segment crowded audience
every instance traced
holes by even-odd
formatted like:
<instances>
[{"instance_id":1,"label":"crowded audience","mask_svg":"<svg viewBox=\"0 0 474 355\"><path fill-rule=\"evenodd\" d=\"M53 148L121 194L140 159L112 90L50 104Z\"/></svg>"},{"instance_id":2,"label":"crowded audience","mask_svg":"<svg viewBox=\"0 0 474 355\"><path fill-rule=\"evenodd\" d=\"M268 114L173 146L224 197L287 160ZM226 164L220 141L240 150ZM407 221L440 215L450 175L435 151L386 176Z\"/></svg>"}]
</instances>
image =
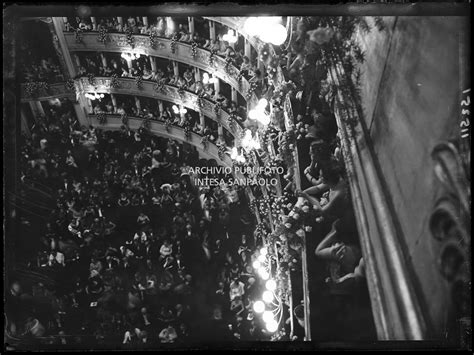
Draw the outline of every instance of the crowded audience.
<instances>
[{"instance_id":1,"label":"crowded audience","mask_svg":"<svg viewBox=\"0 0 474 355\"><path fill-rule=\"evenodd\" d=\"M41 339L53 344L99 344L130 348L169 343L181 343L187 340L220 339L265 339L252 314L250 301L260 285L251 268L253 243L251 222L244 193L240 190L233 192L234 187L197 188L187 170L198 162L204 166L213 166L216 162L199 159L197 151L175 141L151 136L144 131L130 132L125 129L114 132L79 126L72 110L61 107L51 107L30 138L24 138L21 163L23 176L57 188L57 206L49 221L41 227L43 231L37 259L28 261L32 270L47 270L55 275L56 285L50 288L40 283L18 292L33 299L23 311L10 317L17 327L17 335L28 332L32 320L37 320L43 328ZM39 294L48 300L40 310L36 303ZM18 302L24 298L11 295Z\"/></svg>"}]
</instances>

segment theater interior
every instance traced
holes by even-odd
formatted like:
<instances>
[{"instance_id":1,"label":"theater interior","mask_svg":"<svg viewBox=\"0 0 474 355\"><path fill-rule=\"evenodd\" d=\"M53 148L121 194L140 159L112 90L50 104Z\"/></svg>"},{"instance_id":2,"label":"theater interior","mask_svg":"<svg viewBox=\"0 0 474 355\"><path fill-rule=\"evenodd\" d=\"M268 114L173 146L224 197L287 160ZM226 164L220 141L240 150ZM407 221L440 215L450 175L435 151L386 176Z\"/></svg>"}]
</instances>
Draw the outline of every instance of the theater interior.
<instances>
[{"instance_id":1,"label":"theater interior","mask_svg":"<svg viewBox=\"0 0 474 355\"><path fill-rule=\"evenodd\" d=\"M4 19L4 338L7 349L225 349L283 348L288 349L348 348L388 341L420 341L448 349L471 345L469 51L469 18L462 14L455 16L341 16L314 8L296 15L207 9L185 6L180 10L167 6L16 6Z\"/></svg>"}]
</instances>

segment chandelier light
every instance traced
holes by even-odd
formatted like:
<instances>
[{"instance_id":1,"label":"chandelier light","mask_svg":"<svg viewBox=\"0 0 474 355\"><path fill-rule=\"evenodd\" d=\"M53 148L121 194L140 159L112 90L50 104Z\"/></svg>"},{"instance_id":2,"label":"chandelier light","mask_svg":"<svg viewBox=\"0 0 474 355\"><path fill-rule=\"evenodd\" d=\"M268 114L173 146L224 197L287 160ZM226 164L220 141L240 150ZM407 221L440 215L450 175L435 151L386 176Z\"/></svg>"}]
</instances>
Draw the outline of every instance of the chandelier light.
<instances>
[{"instance_id":1,"label":"chandelier light","mask_svg":"<svg viewBox=\"0 0 474 355\"><path fill-rule=\"evenodd\" d=\"M262 315L262 318L265 323L267 323L273 321L274 321L273 312L269 311L264 311Z\"/></svg>"},{"instance_id":2,"label":"chandelier light","mask_svg":"<svg viewBox=\"0 0 474 355\"><path fill-rule=\"evenodd\" d=\"M269 303L273 301L274 297L272 292L268 290L267 290L263 292L262 297L263 301L266 301L264 302Z\"/></svg>"},{"instance_id":3,"label":"chandelier light","mask_svg":"<svg viewBox=\"0 0 474 355\"><path fill-rule=\"evenodd\" d=\"M239 153L239 151L237 147L233 147L231 151L231 159L232 159L240 163L245 163L246 160L243 154ZM260 267L260 264L258 264L258 267Z\"/></svg>"},{"instance_id":4,"label":"chandelier light","mask_svg":"<svg viewBox=\"0 0 474 355\"><path fill-rule=\"evenodd\" d=\"M268 251L266 247L262 247L260 250L260 254L263 255L267 255L268 253Z\"/></svg>"},{"instance_id":5,"label":"chandelier light","mask_svg":"<svg viewBox=\"0 0 474 355\"><path fill-rule=\"evenodd\" d=\"M264 125L268 125L270 122L270 116L266 114L266 108L268 104L268 102L265 98L261 98L263 99L260 99L257 105L254 109L250 110L248 115L249 119L255 120L259 122Z\"/></svg>"},{"instance_id":6,"label":"chandelier light","mask_svg":"<svg viewBox=\"0 0 474 355\"><path fill-rule=\"evenodd\" d=\"M265 268L261 267L258 269L258 273L260 277L264 280L268 280L270 276L268 272Z\"/></svg>"},{"instance_id":7,"label":"chandelier light","mask_svg":"<svg viewBox=\"0 0 474 355\"><path fill-rule=\"evenodd\" d=\"M274 332L278 330L278 324L276 320L273 319L268 322L266 322L266 330L273 333Z\"/></svg>"},{"instance_id":8,"label":"chandelier light","mask_svg":"<svg viewBox=\"0 0 474 355\"><path fill-rule=\"evenodd\" d=\"M183 114L187 113L187 109L183 107L181 110L177 105L173 105L172 108L173 112L176 114Z\"/></svg>"},{"instance_id":9,"label":"chandelier light","mask_svg":"<svg viewBox=\"0 0 474 355\"><path fill-rule=\"evenodd\" d=\"M260 263L264 263L266 260L266 256L264 255L259 255L257 259Z\"/></svg>"},{"instance_id":10,"label":"chandelier light","mask_svg":"<svg viewBox=\"0 0 474 355\"><path fill-rule=\"evenodd\" d=\"M216 83L218 79L214 77L209 76L209 74L208 73L204 73L203 76L203 81L202 79L203 84L212 84Z\"/></svg>"},{"instance_id":11,"label":"chandelier light","mask_svg":"<svg viewBox=\"0 0 474 355\"><path fill-rule=\"evenodd\" d=\"M261 266L261 263L257 260L255 260L252 265L256 270L259 270Z\"/></svg>"},{"instance_id":12,"label":"chandelier light","mask_svg":"<svg viewBox=\"0 0 474 355\"><path fill-rule=\"evenodd\" d=\"M132 60L139 59L141 55L138 53L122 53L121 56L123 59L128 60Z\"/></svg>"},{"instance_id":13,"label":"chandelier light","mask_svg":"<svg viewBox=\"0 0 474 355\"><path fill-rule=\"evenodd\" d=\"M101 101L100 100L106 96L104 94L94 93L86 93L84 96L92 101L97 100Z\"/></svg>"},{"instance_id":14,"label":"chandelier light","mask_svg":"<svg viewBox=\"0 0 474 355\"><path fill-rule=\"evenodd\" d=\"M272 279L270 279L266 282L265 286L267 289L267 290L272 292L275 291L275 290L277 286L276 282Z\"/></svg>"},{"instance_id":15,"label":"chandelier light","mask_svg":"<svg viewBox=\"0 0 474 355\"><path fill-rule=\"evenodd\" d=\"M237 42L238 39L233 30L229 29L229 30L226 35L225 33L222 38L223 38L223 40L228 42L232 44Z\"/></svg>"},{"instance_id":16,"label":"chandelier light","mask_svg":"<svg viewBox=\"0 0 474 355\"><path fill-rule=\"evenodd\" d=\"M242 147L247 151L249 151L253 149L259 149L261 148L259 140L257 135L256 139L255 140L252 136L252 132L248 129L247 129L241 142Z\"/></svg>"},{"instance_id":17,"label":"chandelier light","mask_svg":"<svg viewBox=\"0 0 474 355\"><path fill-rule=\"evenodd\" d=\"M281 24L281 17L275 16L267 16L263 17L252 17L248 18L244 24L243 30L251 36L255 36L261 39L262 41L276 45L281 45L286 41L287 37L287 31L285 27Z\"/></svg>"},{"instance_id":18,"label":"chandelier light","mask_svg":"<svg viewBox=\"0 0 474 355\"><path fill-rule=\"evenodd\" d=\"M265 305L263 301L257 300L253 305L253 310L257 313L263 313L265 309Z\"/></svg>"}]
</instances>

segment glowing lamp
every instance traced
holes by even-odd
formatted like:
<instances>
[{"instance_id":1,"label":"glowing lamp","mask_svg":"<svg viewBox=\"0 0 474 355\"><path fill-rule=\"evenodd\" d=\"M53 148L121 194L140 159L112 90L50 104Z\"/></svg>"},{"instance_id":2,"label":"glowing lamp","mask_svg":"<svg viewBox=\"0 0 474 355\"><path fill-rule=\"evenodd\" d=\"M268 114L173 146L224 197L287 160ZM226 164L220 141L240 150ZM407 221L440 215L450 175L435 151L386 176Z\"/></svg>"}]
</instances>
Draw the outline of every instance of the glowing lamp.
<instances>
[{"instance_id":1,"label":"glowing lamp","mask_svg":"<svg viewBox=\"0 0 474 355\"><path fill-rule=\"evenodd\" d=\"M267 323L273 321L274 321L273 313L270 311L264 311L262 315L262 318L265 323Z\"/></svg>"},{"instance_id":2,"label":"glowing lamp","mask_svg":"<svg viewBox=\"0 0 474 355\"><path fill-rule=\"evenodd\" d=\"M265 286L269 291L273 291L275 290L277 286L276 282L272 279L270 279L266 282Z\"/></svg>"},{"instance_id":3,"label":"glowing lamp","mask_svg":"<svg viewBox=\"0 0 474 355\"><path fill-rule=\"evenodd\" d=\"M259 28L260 27L258 18L254 17L250 17L245 21L244 26L244 31L248 33L249 35L254 36L258 34Z\"/></svg>"},{"instance_id":4,"label":"glowing lamp","mask_svg":"<svg viewBox=\"0 0 474 355\"><path fill-rule=\"evenodd\" d=\"M270 276L268 272L263 268L260 268L258 271L258 273L263 280L268 280Z\"/></svg>"},{"instance_id":5,"label":"glowing lamp","mask_svg":"<svg viewBox=\"0 0 474 355\"><path fill-rule=\"evenodd\" d=\"M267 255L268 253L268 251L266 247L262 247L260 250L261 255Z\"/></svg>"},{"instance_id":6,"label":"glowing lamp","mask_svg":"<svg viewBox=\"0 0 474 355\"><path fill-rule=\"evenodd\" d=\"M273 333L274 332L278 330L278 323L273 319L268 322L266 322L266 330Z\"/></svg>"},{"instance_id":7,"label":"glowing lamp","mask_svg":"<svg viewBox=\"0 0 474 355\"><path fill-rule=\"evenodd\" d=\"M263 292L262 297L263 301L264 301L268 303L272 302L274 298L273 293L270 291L267 290Z\"/></svg>"},{"instance_id":8,"label":"glowing lamp","mask_svg":"<svg viewBox=\"0 0 474 355\"><path fill-rule=\"evenodd\" d=\"M256 301L253 305L253 309L256 313L260 313L264 312L265 308L265 303L259 300L260 301Z\"/></svg>"},{"instance_id":9,"label":"glowing lamp","mask_svg":"<svg viewBox=\"0 0 474 355\"><path fill-rule=\"evenodd\" d=\"M277 24L273 26L272 25L272 29L270 38L269 42L275 45L280 45L284 43L286 41L287 37L287 32L286 28L282 25L281 24Z\"/></svg>"},{"instance_id":10,"label":"glowing lamp","mask_svg":"<svg viewBox=\"0 0 474 355\"><path fill-rule=\"evenodd\" d=\"M266 260L266 256L264 255L259 255L257 259L260 263L264 263Z\"/></svg>"},{"instance_id":11,"label":"glowing lamp","mask_svg":"<svg viewBox=\"0 0 474 355\"><path fill-rule=\"evenodd\" d=\"M270 116L265 114L266 113L261 112L258 116L257 120L262 124L264 125L268 125L270 122Z\"/></svg>"},{"instance_id":12,"label":"glowing lamp","mask_svg":"<svg viewBox=\"0 0 474 355\"><path fill-rule=\"evenodd\" d=\"M252 265L255 269L259 270L261 266L260 262L257 260L255 260Z\"/></svg>"},{"instance_id":13,"label":"glowing lamp","mask_svg":"<svg viewBox=\"0 0 474 355\"><path fill-rule=\"evenodd\" d=\"M265 98L261 98L263 99L260 99L257 105L257 108L262 109L260 110L264 110L267 106L268 104L268 100L265 99Z\"/></svg>"}]
</instances>

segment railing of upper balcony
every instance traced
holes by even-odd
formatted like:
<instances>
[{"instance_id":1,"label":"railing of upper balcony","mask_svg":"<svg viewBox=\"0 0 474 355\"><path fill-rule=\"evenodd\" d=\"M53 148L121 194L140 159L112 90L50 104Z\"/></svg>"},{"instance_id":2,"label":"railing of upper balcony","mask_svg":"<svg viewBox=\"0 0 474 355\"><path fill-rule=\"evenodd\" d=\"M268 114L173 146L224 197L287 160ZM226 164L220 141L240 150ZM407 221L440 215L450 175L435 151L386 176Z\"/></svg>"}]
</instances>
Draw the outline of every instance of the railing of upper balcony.
<instances>
[{"instance_id":1,"label":"railing of upper balcony","mask_svg":"<svg viewBox=\"0 0 474 355\"><path fill-rule=\"evenodd\" d=\"M201 154L202 152L202 157L208 159L214 159L225 166L232 166L232 161L226 152L230 149L226 147L220 148L221 145L213 143L209 141L203 141L203 136L193 132L186 133L184 129L176 125L168 126L163 122L160 121L148 120L150 133L167 138L174 139L190 144L196 147ZM92 125L107 130L120 130L124 125L120 115L114 114L104 114L105 121L101 121L100 115L92 114L88 116L91 118ZM129 117L128 120L128 128L131 130L136 130L144 127L145 120L143 118Z\"/></svg>"},{"instance_id":2,"label":"railing of upper balcony","mask_svg":"<svg viewBox=\"0 0 474 355\"><path fill-rule=\"evenodd\" d=\"M240 137L242 131L246 126L242 118L219 107L217 103L207 98L201 98L193 92L184 89L181 91L177 86L166 85L160 86L156 82L143 80L141 87L136 86L134 79L124 78L120 78L116 79L116 86L112 85L113 78L98 77L94 79L94 84L91 84L88 78L80 78L75 80L75 90L84 93L90 92L129 95L141 97L149 97L182 105L190 109L200 112L223 126L230 134L236 138ZM46 87L38 88L33 91L28 91L28 84L23 84L21 88L21 98L22 102L47 100L53 98L68 98L72 100L76 97L75 92L66 87L66 83L58 83Z\"/></svg>"},{"instance_id":3,"label":"railing of upper balcony","mask_svg":"<svg viewBox=\"0 0 474 355\"><path fill-rule=\"evenodd\" d=\"M107 40L103 43L98 40L98 34L94 32L85 32L80 35L79 41L75 33L64 33L67 47L70 51L88 51L130 53L164 58L175 61L185 63L206 71L211 71L211 74L227 83L246 99L253 103L257 100L255 96L252 92L251 86L248 80L240 74L240 70L223 58L214 53L209 50L201 48L195 48L190 44L160 37L155 39L153 44L150 43L150 36L146 35L133 35L129 36L125 34L113 33L107 34Z\"/></svg>"}]
</instances>

